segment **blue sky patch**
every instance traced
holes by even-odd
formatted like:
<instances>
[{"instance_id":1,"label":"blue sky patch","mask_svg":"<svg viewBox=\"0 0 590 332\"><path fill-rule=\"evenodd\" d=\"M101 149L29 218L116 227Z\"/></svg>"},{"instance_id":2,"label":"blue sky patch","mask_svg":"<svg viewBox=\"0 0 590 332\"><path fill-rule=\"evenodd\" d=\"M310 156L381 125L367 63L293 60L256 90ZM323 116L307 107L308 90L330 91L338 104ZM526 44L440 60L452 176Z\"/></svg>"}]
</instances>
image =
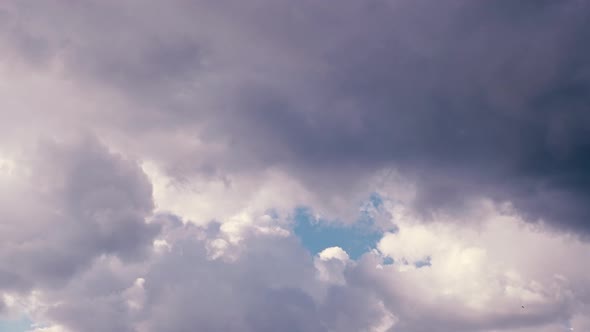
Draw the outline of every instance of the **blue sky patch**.
<instances>
[{"instance_id":1,"label":"blue sky patch","mask_svg":"<svg viewBox=\"0 0 590 332\"><path fill-rule=\"evenodd\" d=\"M382 263L382 265L393 265L394 263L394 262L393 258L389 257L384 257Z\"/></svg>"},{"instance_id":2,"label":"blue sky patch","mask_svg":"<svg viewBox=\"0 0 590 332\"><path fill-rule=\"evenodd\" d=\"M357 259L363 254L374 248L383 235L382 231L375 227L373 220L369 213L361 213L360 219L355 223L351 225L346 225L338 222L318 219L314 216L310 208L300 207L295 210L293 218L294 222L294 233L300 238L302 245L314 255L329 247L338 246L345 250L352 259Z\"/></svg>"},{"instance_id":3,"label":"blue sky patch","mask_svg":"<svg viewBox=\"0 0 590 332\"><path fill-rule=\"evenodd\" d=\"M14 320L4 320L0 319L0 332L24 332L32 329L31 328L32 322L26 317L22 317L22 318Z\"/></svg>"},{"instance_id":4,"label":"blue sky patch","mask_svg":"<svg viewBox=\"0 0 590 332\"><path fill-rule=\"evenodd\" d=\"M372 204L374 208L379 209L383 207L384 203L382 197L377 193L372 193L369 198L370 203Z\"/></svg>"},{"instance_id":5,"label":"blue sky patch","mask_svg":"<svg viewBox=\"0 0 590 332\"><path fill-rule=\"evenodd\" d=\"M418 268L426 267L431 266L431 257L429 256L423 260L417 261L414 265Z\"/></svg>"}]
</instances>

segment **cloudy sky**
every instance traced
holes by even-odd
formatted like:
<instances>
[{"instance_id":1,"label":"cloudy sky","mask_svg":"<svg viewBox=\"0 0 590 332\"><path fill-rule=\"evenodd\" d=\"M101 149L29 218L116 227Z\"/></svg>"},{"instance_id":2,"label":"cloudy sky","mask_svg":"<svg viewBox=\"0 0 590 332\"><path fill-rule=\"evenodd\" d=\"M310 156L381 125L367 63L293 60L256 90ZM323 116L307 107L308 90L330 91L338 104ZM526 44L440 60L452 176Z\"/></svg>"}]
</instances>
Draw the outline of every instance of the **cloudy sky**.
<instances>
[{"instance_id":1,"label":"cloudy sky","mask_svg":"<svg viewBox=\"0 0 590 332\"><path fill-rule=\"evenodd\" d=\"M590 3L582 0L497 0L198 0L144 1L0 0L0 332L275 332L529 332L590 331L590 46Z\"/></svg>"}]
</instances>

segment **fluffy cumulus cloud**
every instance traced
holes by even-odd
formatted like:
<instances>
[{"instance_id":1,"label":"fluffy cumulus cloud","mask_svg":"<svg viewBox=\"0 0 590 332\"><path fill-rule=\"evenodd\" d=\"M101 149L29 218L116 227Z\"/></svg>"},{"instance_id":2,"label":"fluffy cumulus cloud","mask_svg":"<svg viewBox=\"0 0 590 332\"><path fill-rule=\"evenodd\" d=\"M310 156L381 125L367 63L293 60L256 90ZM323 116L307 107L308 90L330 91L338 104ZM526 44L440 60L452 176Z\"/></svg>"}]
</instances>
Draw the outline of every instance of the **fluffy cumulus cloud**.
<instances>
[{"instance_id":1,"label":"fluffy cumulus cloud","mask_svg":"<svg viewBox=\"0 0 590 332\"><path fill-rule=\"evenodd\" d=\"M584 1L346 0L336 2L297 0L48 1L1 1L0 6L0 331L38 332L115 331L404 331L584 331L590 329L590 275L585 267L590 250L590 60L590 7Z\"/></svg>"},{"instance_id":2,"label":"fluffy cumulus cloud","mask_svg":"<svg viewBox=\"0 0 590 332\"><path fill-rule=\"evenodd\" d=\"M64 146L54 142L45 142L16 162L13 171L2 174L2 220L1 226L2 249L0 253L2 290L25 291L39 286L63 284L71 276L91 263L93 259L103 254L115 255L126 261L142 258L151 247L152 239L158 232L158 225L147 225L144 219L153 209L150 184L138 165L111 153L95 141L83 139L84 145Z\"/></svg>"},{"instance_id":3,"label":"fluffy cumulus cloud","mask_svg":"<svg viewBox=\"0 0 590 332\"><path fill-rule=\"evenodd\" d=\"M389 270L390 274L377 276L381 281L389 280L392 297L400 296L403 300L395 304L400 313L406 313L408 320L402 323L407 327L399 329L412 331L443 330L517 330L533 324L537 330L546 325L548 330L568 330L574 320L588 315L586 307L590 274L580 262L586 260L588 244L568 235L547 233L545 229L525 223L520 217L493 209L488 206L486 216L479 224L468 226L438 221L427 225L405 218L399 218L399 232L386 234L377 246L381 254L393 259L393 264L382 266L382 270ZM424 309L416 311L416 307Z\"/></svg>"}]
</instances>

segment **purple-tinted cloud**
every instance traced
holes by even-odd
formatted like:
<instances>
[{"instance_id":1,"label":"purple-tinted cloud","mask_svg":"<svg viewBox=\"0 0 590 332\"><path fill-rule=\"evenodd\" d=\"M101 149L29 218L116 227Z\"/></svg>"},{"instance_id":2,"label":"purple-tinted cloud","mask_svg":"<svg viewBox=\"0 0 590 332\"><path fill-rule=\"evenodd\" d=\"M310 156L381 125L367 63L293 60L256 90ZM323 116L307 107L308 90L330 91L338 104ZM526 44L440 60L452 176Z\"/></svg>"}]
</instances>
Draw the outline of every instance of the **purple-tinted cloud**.
<instances>
[{"instance_id":1,"label":"purple-tinted cloud","mask_svg":"<svg viewBox=\"0 0 590 332\"><path fill-rule=\"evenodd\" d=\"M588 275L582 268L590 229L590 47L590 8L582 1L509 1L345 0L332 3L308 0L239 0L107 1L80 3L62 0L1 2L0 16L0 312L25 311L59 331L275 331L433 331L551 330L565 324L587 327ZM339 248L331 248L311 258L293 236L289 216L296 206L309 206L320 220L355 221L360 203L376 190L390 203L374 225L385 230L400 229L380 239L378 249L355 261ZM504 309L527 301L527 311ZM415 263L428 258L431 264L414 270ZM153 212L168 212L170 220L162 221ZM381 266L382 259L393 259L393 265ZM551 269L541 268L548 256Z\"/></svg>"}]
</instances>

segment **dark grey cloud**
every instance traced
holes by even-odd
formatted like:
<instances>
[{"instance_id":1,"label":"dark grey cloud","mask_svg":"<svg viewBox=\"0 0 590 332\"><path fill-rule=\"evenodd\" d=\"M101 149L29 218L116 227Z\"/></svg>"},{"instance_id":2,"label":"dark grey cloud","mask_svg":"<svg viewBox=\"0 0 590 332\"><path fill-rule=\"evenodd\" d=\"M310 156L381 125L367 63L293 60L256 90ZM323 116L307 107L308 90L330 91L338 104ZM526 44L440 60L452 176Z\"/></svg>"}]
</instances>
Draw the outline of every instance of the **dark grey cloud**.
<instances>
[{"instance_id":1,"label":"dark grey cloud","mask_svg":"<svg viewBox=\"0 0 590 332\"><path fill-rule=\"evenodd\" d=\"M587 108L590 96L589 6L582 1L432 1L344 0L335 4L309 0L111 1L84 3L53 1L6 1L0 4L0 69L8 78L1 85L0 153L13 152L46 133L62 143L44 143L17 162L20 175L10 176L0 191L0 292L26 294L35 289L48 305L42 317L76 331L359 331L372 326L389 313L399 317L395 331L479 331L537 326L569 318L575 312L569 299L554 298L530 315L464 309L462 299L427 303L408 295L422 286L405 281L399 272L375 274L378 259L368 254L360 263L325 264L343 268L345 285L317 280L314 261L292 237L267 236L248 230L249 221L223 220L204 229L175 220L144 222L154 208L151 185L134 159L153 161L181 184L190 187L191 175L222 179L228 188L236 178L247 184L267 169L286 171L319 197L320 206L349 195L356 199L374 172L393 169L418 187L414 210L424 218L441 211L460 214L481 208L471 202L482 197L511 202L528 220L544 219L557 229L588 234L590 215L590 117ZM238 260L211 259L209 251L216 236L238 253ZM155 237L162 236L173 249L151 252ZM245 238L238 247L223 235L227 228ZM73 132L93 133L105 143L68 136ZM572 290L586 294L583 277ZM516 268L529 269L524 258ZM577 268L564 274L583 275ZM359 205L349 204L355 215Z\"/></svg>"},{"instance_id":2,"label":"dark grey cloud","mask_svg":"<svg viewBox=\"0 0 590 332\"><path fill-rule=\"evenodd\" d=\"M198 152L179 154L168 167L171 172L233 172L279 165L298 175L316 190L345 187L377 169L393 167L420 183L419 210L424 211L441 208L459 210L470 197L487 196L512 202L531 220L542 218L563 229L586 231L588 226L590 120L587 110L590 81L589 49L583 44L590 34L588 5L578 1L509 2L453 1L443 4L430 1L342 1L336 6L308 1L287 2L185 1L166 3L107 2L72 5L58 1L41 4L25 2L7 6L2 18L9 45L25 58L60 59L71 77L117 90L138 105L118 119L114 127L145 137L165 129L192 132L203 140L226 144L227 154L216 161L197 157Z\"/></svg>"},{"instance_id":3,"label":"dark grey cloud","mask_svg":"<svg viewBox=\"0 0 590 332\"><path fill-rule=\"evenodd\" d=\"M110 152L94 139L84 139L79 143L61 143L45 141L25 155L17 165L19 172L8 180L0 191L2 218L0 225L0 290L25 292L38 287L63 287L70 278L90 265L94 259L103 255L112 255L129 262L145 258L159 229L157 225L145 223L145 218L149 216L153 208L151 185L137 164Z\"/></svg>"}]
</instances>

